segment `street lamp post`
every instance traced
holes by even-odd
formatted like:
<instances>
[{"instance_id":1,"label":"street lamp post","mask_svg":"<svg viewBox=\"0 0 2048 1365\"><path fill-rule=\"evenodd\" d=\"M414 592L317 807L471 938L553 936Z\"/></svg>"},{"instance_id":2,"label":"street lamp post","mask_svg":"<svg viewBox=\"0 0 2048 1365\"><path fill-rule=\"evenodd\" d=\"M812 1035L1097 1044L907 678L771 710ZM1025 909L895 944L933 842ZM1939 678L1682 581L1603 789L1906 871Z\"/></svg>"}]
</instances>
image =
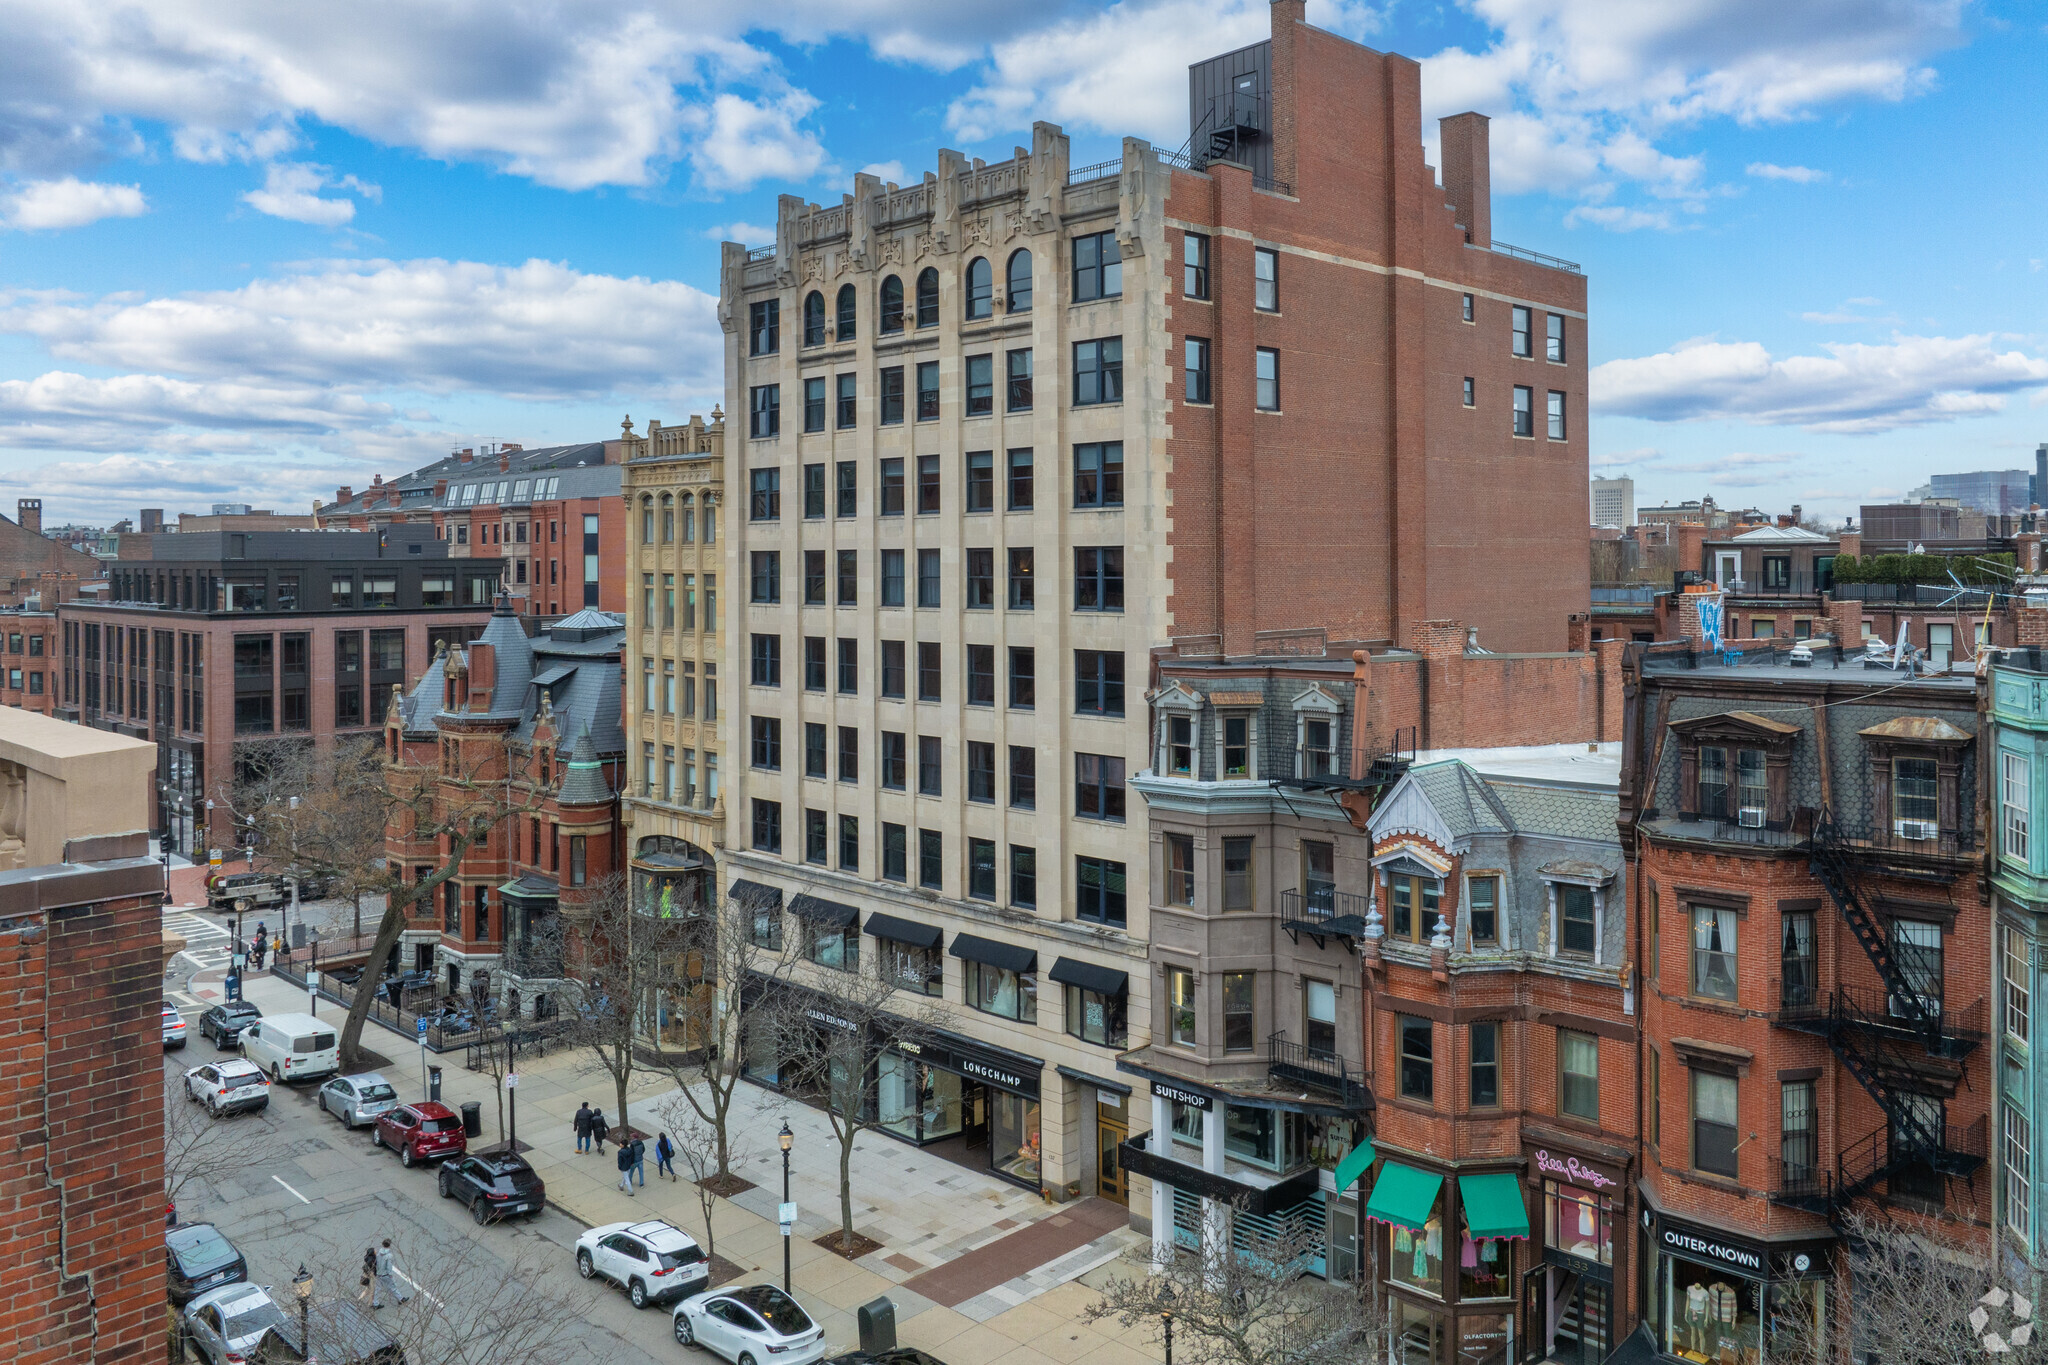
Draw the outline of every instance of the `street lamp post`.
<instances>
[{"instance_id":1,"label":"street lamp post","mask_svg":"<svg viewBox=\"0 0 2048 1365\"><path fill-rule=\"evenodd\" d=\"M1171 1283L1162 1287L1160 1316L1163 1325L1165 1365L1172 1365L1173 1355L1173 1308L1174 1296Z\"/></svg>"},{"instance_id":2,"label":"street lamp post","mask_svg":"<svg viewBox=\"0 0 2048 1365\"><path fill-rule=\"evenodd\" d=\"M311 1360L313 1356L309 1332L309 1311L314 1279L302 1263L292 1281L298 1303L301 1326L301 1351L305 1359Z\"/></svg>"},{"instance_id":3,"label":"street lamp post","mask_svg":"<svg viewBox=\"0 0 2048 1365\"><path fill-rule=\"evenodd\" d=\"M785 1119L778 1136L778 1142L782 1155L784 1213L790 1201L790 1155L793 1144L794 1135ZM791 1290L791 1240L794 1227L785 1221L782 1226L784 1249L784 1291L787 1295Z\"/></svg>"}]
</instances>

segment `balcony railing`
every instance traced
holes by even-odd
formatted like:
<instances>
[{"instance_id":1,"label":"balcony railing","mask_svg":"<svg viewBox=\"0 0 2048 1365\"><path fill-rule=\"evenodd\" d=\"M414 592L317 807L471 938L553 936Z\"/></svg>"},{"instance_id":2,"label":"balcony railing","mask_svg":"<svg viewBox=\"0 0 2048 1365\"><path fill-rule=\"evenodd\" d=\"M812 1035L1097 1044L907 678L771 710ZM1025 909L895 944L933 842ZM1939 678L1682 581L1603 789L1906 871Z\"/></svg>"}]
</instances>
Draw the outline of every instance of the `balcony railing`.
<instances>
[{"instance_id":1,"label":"balcony railing","mask_svg":"<svg viewBox=\"0 0 2048 1365\"><path fill-rule=\"evenodd\" d=\"M1290 1041L1285 1030L1268 1035L1269 1077L1276 1082L1319 1090L1332 1095L1348 1106L1363 1108L1369 1099L1369 1091L1362 1074L1333 1051Z\"/></svg>"},{"instance_id":2,"label":"balcony railing","mask_svg":"<svg viewBox=\"0 0 2048 1365\"><path fill-rule=\"evenodd\" d=\"M1795 980L1789 989L1782 977L1770 980L1773 1024L1823 1035L1834 1027L1853 1027L1906 1044L1924 1046L1937 1055L1953 1058L1966 1055L1988 1036L1988 1000L1982 996L1966 1007L1949 1007L1938 993L1918 997L1934 1022L1932 1031L1909 1014L1903 1004L1882 988L1838 987L1832 990L1808 989Z\"/></svg>"},{"instance_id":3,"label":"balcony railing","mask_svg":"<svg viewBox=\"0 0 2048 1365\"><path fill-rule=\"evenodd\" d=\"M1495 240L1491 244L1491 249L1495 252L1557 270L1575 274L1581 273L1581 266L1577 263Z\"/></svg>"},{"instance_id":4,"label":"balcony railing","mask_svg":"<svg viewBox=\"0 0 2048 1365\"><path fill-rule=\"evenodd\" d=\"M1339 892L1329 884L1311 886L1308 890L1292 889L1282 890L1280 899L1282 919L1310 923L1323 923L1337 918L1354 917L1363 920L1369 908L1369 898L1364 894Z\"/></svg>"},{"instance_id":5,"label":"balcony railing","mask_svg":"<svg viewBox=\"0 0 2048 1365\"><path fill-rule=\"evenodd\" d=\"M1815 1160L1787 1161L1779 1157L1770 1157L1768 1161L1770 1184L1767 1192L1774 1201L1824 1214L1830 1211L1834 1192L1834 1174Z\"/></svg>"}]
</instances>

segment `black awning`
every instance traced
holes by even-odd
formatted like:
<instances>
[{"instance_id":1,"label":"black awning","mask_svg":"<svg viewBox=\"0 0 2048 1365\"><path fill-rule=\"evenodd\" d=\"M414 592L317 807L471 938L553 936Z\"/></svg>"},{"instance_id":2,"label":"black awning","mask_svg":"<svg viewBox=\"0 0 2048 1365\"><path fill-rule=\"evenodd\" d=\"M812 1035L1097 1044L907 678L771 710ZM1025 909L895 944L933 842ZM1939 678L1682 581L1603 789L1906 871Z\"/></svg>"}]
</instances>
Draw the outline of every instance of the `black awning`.
<instances>
[{"instance_id":1,"label":"black awning","mask_svg":"<svg viewBox=\"0 0 2048 1365\"><path fill-rule=\"evenodd\" d=\"M779 908L783 901L783 891L779 888L744 879L737 879L731 884L730 895L734 900L753 908Z\"/></svg>"},{"instance_id":2,"label":"black awning","mask_svg":"<svg viewBox=\"0 0 2048 1365\"><path fill-rule=\"evenodd\" d=\"M1083 961L1062 956L1056 960L1048 975L1054 981L1111 997L1126 995L1128 987L1128 974Z\"/></svg>"},{"instance_id":3,"label":"black awning","mask_svg":"<svg viewBox=\"0 0 2048 1365\"><path fill-rule=\"evenodd\" d=\"M841 927L851 924L859 917L856 907L813 896L807 893L799 893L790 900L788 908L790 913L802 919L818 924Z\"/></svg>"},{"instance_id":4,"label":"black awning","mask_svg":"<svg viewBox=\"0 0 2048 1365\"><path fill-rule=\"evenodd\" d=\"M1035 973L1037 962L1036 953L1032 950L966 934L955 934L948 952L954 956L1022 974Z\"/></svg>"},{"instance_id":5,"label":"black awning","mask_svg":"<svg viewBox=\"0 0 2048 1365\"><path fill-rule=\"evenodd\" d=\"M930 949L939 945L942 936L940 929L882 913L870 913L863 926L863 931L870 935L915 947Z\"/></svg>"}]
</instances>

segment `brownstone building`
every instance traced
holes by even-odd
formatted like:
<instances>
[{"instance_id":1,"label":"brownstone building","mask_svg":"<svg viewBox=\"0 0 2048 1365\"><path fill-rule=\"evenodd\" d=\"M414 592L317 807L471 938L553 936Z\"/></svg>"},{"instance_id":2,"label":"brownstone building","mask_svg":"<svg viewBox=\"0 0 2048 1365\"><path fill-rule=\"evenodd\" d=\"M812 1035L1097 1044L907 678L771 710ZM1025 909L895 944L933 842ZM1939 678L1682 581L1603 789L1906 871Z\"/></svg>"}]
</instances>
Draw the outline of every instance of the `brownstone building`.
<instances>
[{"instance_id":1,"label":"brownstone building","mask_svg":"<svg viewBox=\"0 0 2048 1365\"><path fill-rule=\"evenodd\" d=\"M1833 1226L1848 1208L1883 1214L1982 1257L1991 1251L1987 1113L1995 1083L1984 1052L1992 925L1979 875L1985 840L1976 795L1983 755L1972 679L1796 658L1784 642L1752 647L1733 665L1684 641L1629 650L1619 822L1640 987L1642 1134L1639 1150L1640 1293L1629 1302L1662 1355L1699 1364L1761 1361L1772 1321L1831 1322L1829 1296L1847 1292Z\"/></svg>"},{"instance_id":2,"label":"brownstone building","mask_svg":"<svg viewBox=\"0 0 2048 1365\"><path fill-rule=\"evenodd\" d=\"M477 790L502 792L506 814L487 839L470 845L433 905L416 907L399 949L403 970L433 973L445 994L465 993L473 973L488 972L489 989L504 1016L546 1017L565 971L576 970L575 908L624 865L619 794L625 781L626 741L620 718L625 622L595 609L576 612L529 639L509 597L501 596L485 630L466 646L439 650L408 691L394 693L384 728L389 779L395 791L430 790L430 829L446 825L446 813L472 801ZM407 817L387 842L389 857L419 881L445 865L453 850L449 838L421 837L418 822Z\"/></svg>"},{"instance_id":3,"label":"brownstone building","mask_svg":"<svg viewBox=\"0 0 2048 1365\"><path fill-rule=\"evenodd\" d=\"M28 597L46 589L44 574L71 579L71 591L65 595L75 595L77 583L96 580L102 569L97 557L43 536L41 499L18 499L16 521L0 516L0 605L21 606Z\"/></svg>"}]
</instances>

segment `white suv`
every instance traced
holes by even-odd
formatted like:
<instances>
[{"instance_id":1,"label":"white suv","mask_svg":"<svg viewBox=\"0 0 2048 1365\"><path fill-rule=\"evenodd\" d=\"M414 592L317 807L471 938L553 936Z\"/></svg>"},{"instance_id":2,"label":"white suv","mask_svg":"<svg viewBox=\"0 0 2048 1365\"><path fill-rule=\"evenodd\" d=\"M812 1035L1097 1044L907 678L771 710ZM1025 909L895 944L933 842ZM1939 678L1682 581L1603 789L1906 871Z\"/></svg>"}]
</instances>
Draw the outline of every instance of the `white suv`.
<instances>
[{"instance_id":1,"label":"white suv","mask_svg":"<svg viewBox=\"0 0 2048 1365\"><path fill-rule=\"evenodd\" d=\"M636 1308L695 1293L708 1287L709 1266L703 1251L692 1237L665 1221L653 1220L636 1223L620 1223L590 1228L575 1244L578 1271L586 1280L600 1275L624 1287Z\"/></svg>"}]
</instances>

